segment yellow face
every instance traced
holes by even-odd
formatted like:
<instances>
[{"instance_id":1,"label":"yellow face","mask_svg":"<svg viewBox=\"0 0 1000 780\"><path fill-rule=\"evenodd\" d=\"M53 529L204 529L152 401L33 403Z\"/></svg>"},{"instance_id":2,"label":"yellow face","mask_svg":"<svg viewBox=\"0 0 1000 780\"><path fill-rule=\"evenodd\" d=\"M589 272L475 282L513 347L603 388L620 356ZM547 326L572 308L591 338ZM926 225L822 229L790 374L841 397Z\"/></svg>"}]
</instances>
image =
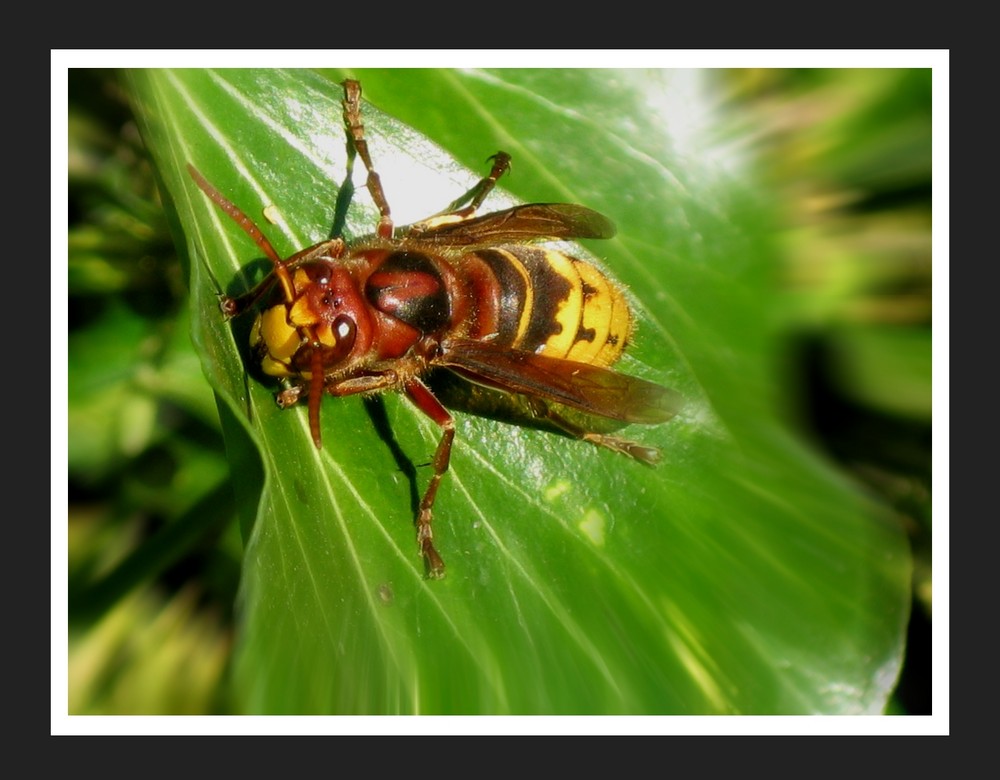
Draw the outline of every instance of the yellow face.
<instances>
[{"instance_id":1,"label":"yellow face","mask_svg":"<svg viewBox=\"0 0 1000 780\"><path fill-rule=\"evenodd\" d=\"M316 309L314 282L304 269L297 269L293 278L292 300L274 305L258 314L250 334L250 346L261 354L261 369L267 375L283 378L298 376L309 380L311 372L295 365L294 358L302 347L314 339L326 348L336 348L341 342L340 335L344 338L343 347L348 350L353 340L353 330L345 331L336 318L332 321Z\"/></svg>"},{"instance_id":2,"label":"yellow face","mask_svg":"<svg viewBox=\"0 0 1000 780\"><path fill-rule=\"evenodd\" d=\"M258 314L253 326L250 337L250 344L255 350L260 349L262 344L264 354L261 360L261 368L265 374L277 377L290 377L297 373L291 366L292 359L301 345L303 340L299 330L288 321L286 304L278 304Z\"/></svg>"}]
</instances>

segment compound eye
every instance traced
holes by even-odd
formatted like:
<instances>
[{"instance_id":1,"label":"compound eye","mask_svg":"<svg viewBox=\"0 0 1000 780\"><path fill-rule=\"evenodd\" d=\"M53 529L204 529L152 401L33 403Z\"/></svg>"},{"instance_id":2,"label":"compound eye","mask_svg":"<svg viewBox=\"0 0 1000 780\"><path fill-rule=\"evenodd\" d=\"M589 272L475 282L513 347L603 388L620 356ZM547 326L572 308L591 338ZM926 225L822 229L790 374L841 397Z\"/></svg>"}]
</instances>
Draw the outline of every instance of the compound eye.
<instances>
[{"instance_id":1,"label":"compound eye","mask_svg":"<svg viewBox=\"0 0 1000 780\"><path fill-rule=\"evenodd\" d=\"M324 369L331 369L341 366L344 360L348 358L355 345L357 332L357 326L353 319L346 315L340 315L332 323L320 325L313 333L319 342L312 344L309 333L303 333L299 349L295 355L294 364L301 371L312 370L312 362L315 346L319 351Z\"/></svg>"}]
</instances>

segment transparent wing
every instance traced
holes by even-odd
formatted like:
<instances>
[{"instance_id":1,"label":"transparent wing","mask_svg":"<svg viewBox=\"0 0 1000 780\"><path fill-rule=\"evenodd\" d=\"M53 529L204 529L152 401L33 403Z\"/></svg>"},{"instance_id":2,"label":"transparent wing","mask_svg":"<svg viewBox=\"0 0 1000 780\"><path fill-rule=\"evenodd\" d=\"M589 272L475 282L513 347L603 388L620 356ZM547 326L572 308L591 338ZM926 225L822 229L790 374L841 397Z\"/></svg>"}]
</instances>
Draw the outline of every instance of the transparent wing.
<instances>
[{"instance_id":1,"label":"transparent wing","mask_svg":"<svg viewBox=\"0 0 1000 780\"><path fill-rule=\"evenodd\" d=\"M605 368L504 347L481 341L455 339L442 342L442 354L432 362L455 370L473 381L504 390L543 398L594 415L629 423L656 424L667 421L677 413L683 404L680 394L668 388Z\"/></svg>"},{"instance_id":2,"label":"transparent wing","mask_svg":"<svg viewBox=\"0 0 1000 780\"><path fill-rule=\"evenodd\" d=\"M463 218L450 215L433 217L401 229L399 235L429 244L441 246L470 247L539 240L552 240L586 238L612 238L616 232L615 226L608 218L588 208L573 204L525 204L513 208L476 217Z\"/></svg>"}]
</instances>

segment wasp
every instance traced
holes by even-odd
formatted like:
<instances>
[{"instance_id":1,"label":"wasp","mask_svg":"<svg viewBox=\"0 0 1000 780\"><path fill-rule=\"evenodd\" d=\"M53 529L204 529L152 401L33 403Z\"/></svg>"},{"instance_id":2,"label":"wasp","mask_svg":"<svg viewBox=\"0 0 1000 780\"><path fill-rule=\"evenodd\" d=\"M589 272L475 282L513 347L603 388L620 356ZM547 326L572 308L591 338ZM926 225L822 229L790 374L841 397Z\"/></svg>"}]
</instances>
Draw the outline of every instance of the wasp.
<instances>
[{"instance_id":1,"label":"wasp","mask_svg":"<svg viewBox=\"0 0 1000 780\"><path fill-rule=\"evenodd\" d=\"M579 419L600 418L618 423L660 424L678 412L681 397L671 389L611 370L633 337L633 316L623 290L591 263L537 242L614 237L615 227L609 219L585 206L557 203L531 203L477 216L477 210L511 163L503 151L493 155L490 173L440 213L407 226L397 228L369 151L361 116L361 85L347 79L342 104L350 167L359 156L367 172L366 186L380 214L374 234L347 242L339 235L282 258L257 226L189 164L187 169L199 188L243 229L273 264L269 274L255 287L240 297L221 296L220 307L227 320L257 308L249 347L262 372L285 383L275 400L282 409L306 400L312 441L321 448L320 405L322 397L401 391L443 431L432 461L432 472L415 520L418 545L429 578L443 577L445 566L433 543L432 513L440 482L448 469L455 433L455 419L426 383L430 371L443 368L466 380L522 398L530 416L572 436L652 465L660 459L660 450L596 430Z\"/></svg>"}]
</instances>

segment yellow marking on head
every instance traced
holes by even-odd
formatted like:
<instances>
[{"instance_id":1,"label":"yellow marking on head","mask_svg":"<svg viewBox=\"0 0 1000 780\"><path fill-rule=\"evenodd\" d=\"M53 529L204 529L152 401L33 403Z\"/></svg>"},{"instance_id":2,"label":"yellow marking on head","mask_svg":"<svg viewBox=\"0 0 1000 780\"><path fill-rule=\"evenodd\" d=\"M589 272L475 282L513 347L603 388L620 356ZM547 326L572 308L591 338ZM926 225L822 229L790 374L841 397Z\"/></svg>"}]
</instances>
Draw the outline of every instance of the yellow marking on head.
<instances>
[{"instance_id":1,"label":"yellow marking on head","mask_svg":"<svg viewBox=\"0 0 1000 780\"><path fill-rule=\"evenodd\" d=\"M282 378L293 376L295 372L292 371L288 365L273 358L266 355L261 359L261 369L266 375Z\"/></svg>"},{"instance_id":2,"label":"yellow marking on head","mask_svg":"<svg viewBox=\"0 0 1000 780\"><path fill-rule=\"evenodd\" d=\"M321 343L329 347L335 347L338 341L336 333L330 322L322 321L315 329L316 336Z\"/></svg>"},{"instance_id":3,"label":"yellow marking on head","mask_svg":"<svg viewBox=\"0 0 1000 780\"><path fill-rule=\"evenodd\" d=\"M268 309L261 313L255 322L251 335L251 346L256 346L263 341L268 355L262 361L262 369L270 375L279 376L290 375L289 363L301 344L301 337L297 329L290 324L286 317L286 308L284 304L279 304Z\"/></svg>"},{"instance_id":4,"label":"yellow marking on head","mask_svg":"<svg viewBox=\"0 0 1000 780\"><path fill-rule=\"evenodd\" d=\"M311 306L306 296L301 296L293 303L288 315L289 320L295 327L302 327L314 325L319 322L319 318Z\"/></svg>"},{"instance_id":5,"label":"yellow marking on head","mask_svg":"<svg viewBox=\"0 0 1000 780\"><path fill-rule=\"evenodd\" d=\"M300 268L295 271L293 278L294 288L295 294L300 294L313 283L311 279L304 269Z\"/></svg>"}]
</instances>

